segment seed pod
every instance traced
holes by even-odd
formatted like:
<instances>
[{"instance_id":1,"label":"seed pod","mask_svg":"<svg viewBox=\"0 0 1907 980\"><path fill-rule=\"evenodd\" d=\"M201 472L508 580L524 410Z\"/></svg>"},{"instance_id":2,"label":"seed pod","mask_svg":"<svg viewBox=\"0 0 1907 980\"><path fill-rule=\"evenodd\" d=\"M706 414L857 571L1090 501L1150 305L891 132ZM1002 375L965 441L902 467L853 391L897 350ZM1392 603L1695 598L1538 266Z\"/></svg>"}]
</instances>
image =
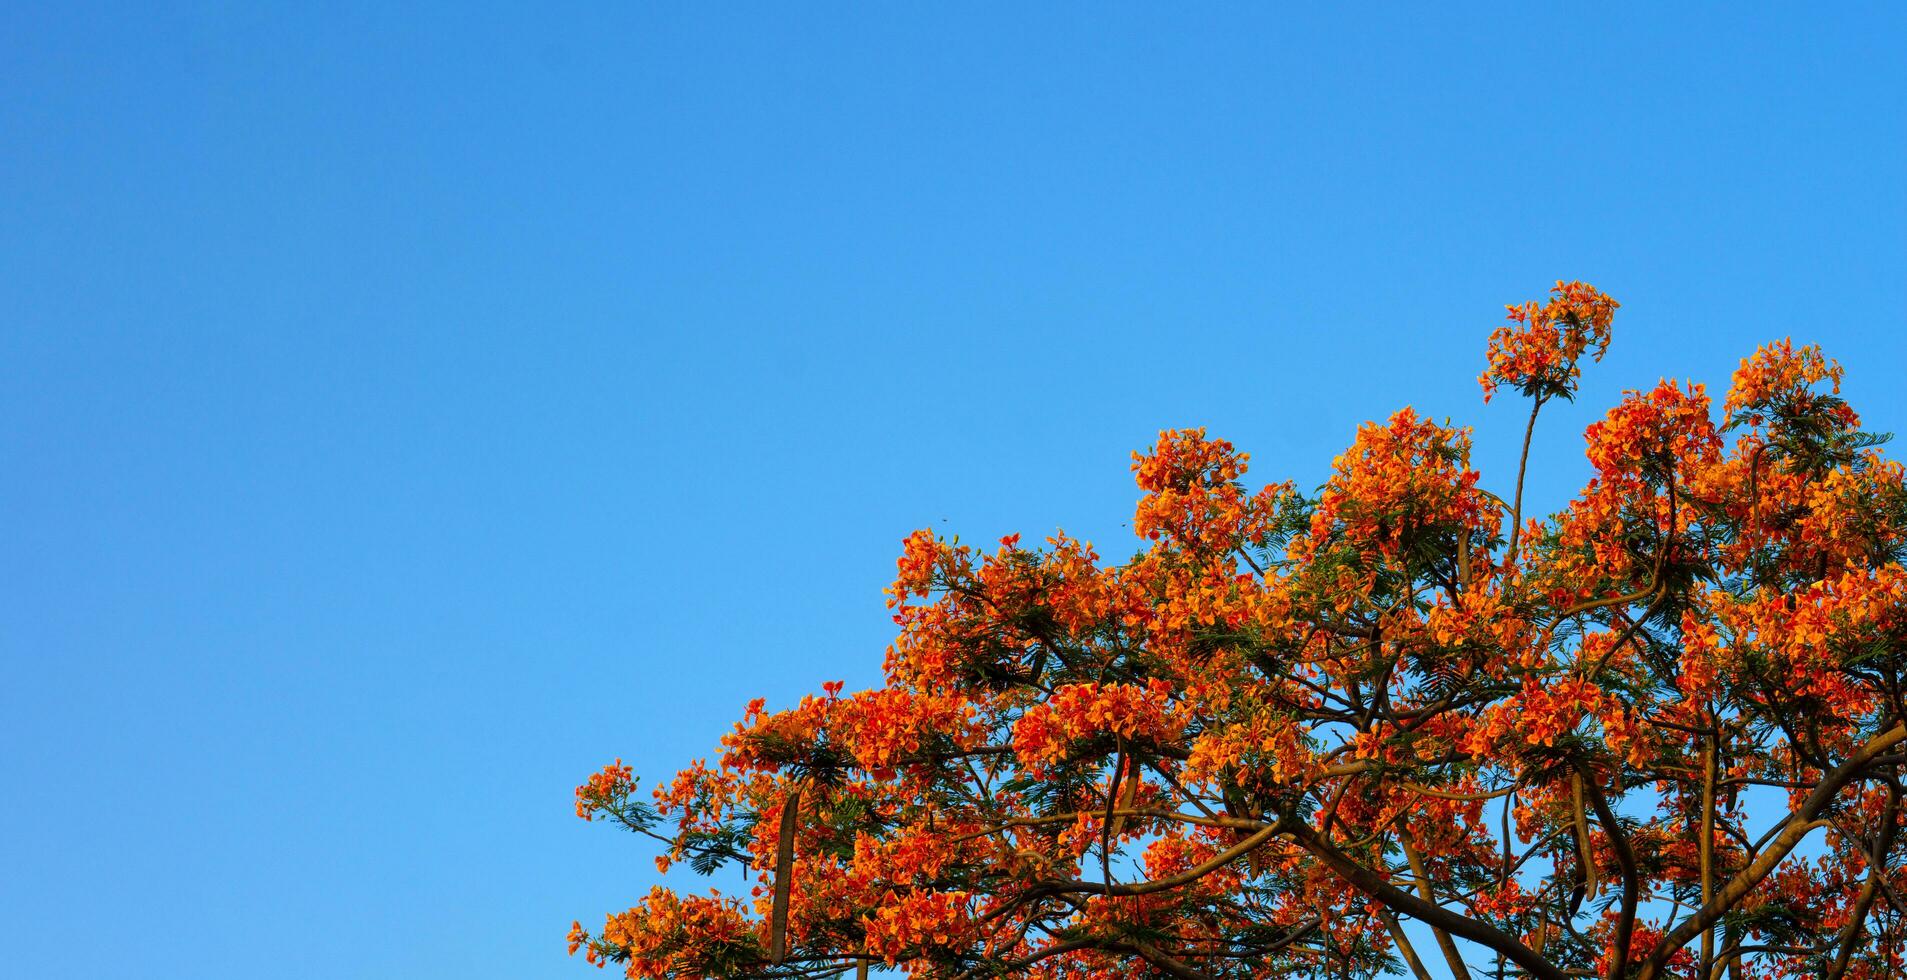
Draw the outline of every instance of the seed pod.
<instances>
[{"instance_id":1,"label":"seed pod","mask_svg":"<svg viewBox=\"0 0 1907 980\"><path fill-rule=\"evenodd\" d=\"M799 813L801 791L798 786L787 797L782 810L773 887L773 904L771 914L771 961L779 965L786 957L786 936L792 880L795 836Z\"/></svg>"}]
</instances>

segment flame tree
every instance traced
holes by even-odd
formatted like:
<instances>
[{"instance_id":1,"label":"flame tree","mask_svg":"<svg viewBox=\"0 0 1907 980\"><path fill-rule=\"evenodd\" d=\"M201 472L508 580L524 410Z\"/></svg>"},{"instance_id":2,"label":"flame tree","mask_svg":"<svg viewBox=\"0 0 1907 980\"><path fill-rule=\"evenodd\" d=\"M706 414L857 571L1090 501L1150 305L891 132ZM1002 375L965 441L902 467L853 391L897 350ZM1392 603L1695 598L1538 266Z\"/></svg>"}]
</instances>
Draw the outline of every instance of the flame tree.
<instances>
[{"instance_id":1,"label":"flame tree","mask_svg":"<svg viewBox=\"0 0 1907 980\"><path fill-rule=\"evenodd\" d=\"M1907 875L1900 855L1907 643L1907 484L1838 393L1843 370L1814 347L1768 344L1742 362L1719 409L1699 383L1632 391L1584 434L1595 478L1547 521L1522 515L1523 472L1542 408L1576 393L1581 362L1602 357L1617 303L1584 283L1559 283L1545 300L1514 306L1488 345L1484 397L1507 387L1529 400L1522 461L1508 500L1481 487L1467 433L1404 411L1363 427L1313 496L1284 483L1249 489L1245 454L1199 430L1168 431L1134 461L1143 551L1119 566L1067 535L984 551L921 531L906 539L889 599L898 628L880 688L844 696L838 682L782 711L751 703L713 766L700 760L650 793L619 760L577 789L577 814L619 823L667 846L657 864L707 873L738 862L756 884L745 897L657 888L593 932L573 925L569 950L638 978L817 978L887 966L938 980L1168 976L1183 980L1371 976L1721 978L1903 976Z\"/></svg>"}]
</instances>

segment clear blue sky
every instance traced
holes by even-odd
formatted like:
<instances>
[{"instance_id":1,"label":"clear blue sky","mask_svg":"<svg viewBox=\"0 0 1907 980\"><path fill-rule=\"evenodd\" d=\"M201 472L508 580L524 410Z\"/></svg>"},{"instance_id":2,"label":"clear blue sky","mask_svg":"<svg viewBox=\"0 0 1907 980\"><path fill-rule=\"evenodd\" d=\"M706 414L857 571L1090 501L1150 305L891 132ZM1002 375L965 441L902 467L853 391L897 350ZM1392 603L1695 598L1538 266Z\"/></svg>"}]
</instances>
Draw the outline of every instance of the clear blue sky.
<instances>
[{"instance_id":1,"label":"clear blue sky","mask_svg":"<svg viewBox=\"0 0 1907 980\"><path fill-rule=\"evenodd\" d=\"M619 754L653 781L712 748L751 695L782 703L828 679L872 682L891 628L879 594L904 534L927 525L977 539L1063 527L1130 554L1128 454L1166 426L1205 425L1254 452L1257 478L1316 482L1357 425L1406 404L1476 425L1487 481L1502 489L1522 419L1513 397L1483 406L1474 379L1501 305L1580 276L1622 300L1614 349L1586 378L1584 403L1547 418L1531 493L1551 505L1586 477L1579 432L1620 391L1671 375L1723 385L1738 358L1766 339L1819 340L1849 366L1849 395L1879 429L1907 430L1907 68L1901 6L1505 7L1150 11L1122 5L925 9L799 5L513 11L459 4L414 11L230 3L158 13L129 6L15 5L0 32L0 955L16 977L592 977L562 953L567 923L626 906L656 878L645 846L570 815L572 786Z\"/></svg>"}]
</instances>

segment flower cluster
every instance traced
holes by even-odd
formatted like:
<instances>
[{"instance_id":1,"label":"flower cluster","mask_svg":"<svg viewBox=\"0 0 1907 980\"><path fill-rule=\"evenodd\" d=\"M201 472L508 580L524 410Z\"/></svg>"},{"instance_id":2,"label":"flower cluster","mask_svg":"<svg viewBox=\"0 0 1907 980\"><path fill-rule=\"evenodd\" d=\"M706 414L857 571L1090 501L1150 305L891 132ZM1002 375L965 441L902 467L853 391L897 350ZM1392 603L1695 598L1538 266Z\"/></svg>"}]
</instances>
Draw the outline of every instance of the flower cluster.
<instances>
[{"instance_id":1,"label":"flower cluster","mask_svg":"<svg viewBox=\"0 0 1907 980\"><path fill-rule=\"evenodd\" d=\"M1606 484L1625 486L1658 480L1671 468L1687 468L1714 461L1720 442L1710 416L1710 401L1702 384L1678 385L1665 379L1649 392L1626 391L1623 401L1585 431L1588 458Z\"/></svg>"},{"instance_id":2,"label":"flower cluster","mask_svg":"<svg viewBox=\"0 0 1907 980\"><path fill-rule=\"evenodd\" d=\"M611 960L626 960L626 976L632 979L671 976L691 977L720 975L725 964L745 961L759 950L759 939L737 901L718 897L681 896L658 885L636 906L622 913L608 915L600 937L592 937L576 922L569 933L569 954L587 946L586 959L600 968Z\"/></svg>"},{"instance_id":3,"label":"flower cluster","mask_svg":"<svg viewBox=\"0 0 1907 980\"><path fill-rule=\"evenodd\" d=\"M912 889L886 903L863 919L868 954L882 957L892 967L908 950L930 947L945 948L964 944L969 940L975 925L968 894L960 891L939 891Z\"/></svg>"},{"instance_id":4,"label":"flower cluster","mask_svg":"<svg viewBox=\"0 0 1907 980\"><path fill-rule=\"evenodd\" d=\"M1479 474L1468 466L1470 443L1468 431L1435 424L1405 407L1383 424L1367 423L1360 427L1352 447L1334 460L1333 471L1311 520L1311 548L1321 548L1335 536L1358 550L1374 550L1387 557L1399 555L1412 540L1428 534L1464 530L1494 534L1501 518L1477 487Z\"/></svg>"},{"instance_id":5,"label":"flower cluster","mask_svg":"<svg viewBox=\"0 0 1907 980\"><path fill-rule=\"evenodd\" d=\"M1055 763L1065 758L1073 743L1090 739L1116 737L1131 741L1167 743L1182 732L1184 726L1169 698L1169 686L1160 680L1145 686L1129 684L1072 684L1059 687L1047 702L1029 707L1012 730L1015 754L1030 766Z\"/></svg>"},{"instance_id":6,"label":"flower cluster","mask_svg":"<svg viewBox=\"0 0 1907 980\"><path fill-rule=\"evenodd\" d=\"M1640 760L1649 747L1648 738L1621 700L1603 687L1579 676L1566 676L1544 684L1532 677L1518 694L1487 709L1464 741L1463 750L1474 755L1488 757L1503 752L1516 752L1532 746L1554 747L1560 739L1575 733L1585 720L1592 717L1602 726L1604 742L1621 757Z\"/></svg>"},{"instance_id":7,"label":"flower cluster","mask_svg":"<svg viewBox=\"0 0 1907 980\"><path fill-rule=\"evenodd\" d=\"M591 775L585 783L576 788L576 815L586 821L592 820L597 813L617 806L634 790L636 783L632 767L625 765L619 757L613 764L606 766L599 772Z\"/></svg>"},{"instance_id":8,"label":"flower cluster","mask_svg":"<svg viewBox=\"0 0 1907 980\"><path fill-rule=\"evenodd\" d=\"M1885 564L1872 569L1845 569L1792 595L1765 595L1743 602L1717 602L1718 622L1736 637L1738 644L1767 656L1783 676L1783 696L1807 699L1820 712L1836 718L1858 718L1874 710L1880 694L1843 669L1843 663L1866 652L1907 642L1907 569L1898 564Z\"/></svg>"},{"instance_id":9,"label":"flower cluster","mask_svg":"<svg viewBox=\"0 0 1907 980\"><path fill-rule=\"evenodd\" d=\"M896 768L929 739L940 735L958 742L967 721L977 712L969 701L953 696L939 696L892 689L866 691L840 703L833 722L842 730L841 740L857 764L878 778L890 778Z\"/></svg>"},{"instance_id":10,"label":"flower cluster","mask_svg":"<svg viewBox=\"0 0 1907 980\"><path fill-rule=\"evenodd\" d=\"M1487 354L1489 367L1479 378L1487 402L1499 386L1507 383L1532 396L1572 396L1580 374L1579 359L1593 347L1593 360L1600 360L1609 345L1612 317L1619 304L1606 294L1582 282L1557 282L1546 302L1531 301L1507 307L1510 324L1497 329L1490 338Z\"/></svg>"},{"instance_id":11,"label":"flower cluster","mask_svg":"<svg viewBox=\"0 0 1907 980\"><path fill-rule=\"evenodd\" d=\"M1543 655L1542 647L1536 643L1536 630L1525 614L1514 605L1501 589L1478 588L1463 594L1461 604L1441 599L1426 615L1423 626L1428 638L1441 647L1467 646L1474 649L1490 651L1526 667L1533 667L1540 663Z\"/></svg>"},{"instance_id":12,"label":"flower cluster","mask_svg":"<svg viewBox=\"0 0 1907 980\"><path fill-rule=\"evenodd\" d=\"M1812 396L1812 387L1823 381L1830 382L1833 393L1839 394L1845 370L1814 344L1795 349L1790 338L1777 343L1765 345L1743 360L1732 376L1730 391L1724 402L1724 414L1733 422L1762 425L1767 414L1801 415Z\"/></svg>"},{"instance_id":13,"label":"flower cluster","mask_svg":"<svg viewBox=\"0 0 1907 980\"><path fill-rule=\"evenodd\" d=\"M1248 496L1236 481L1246 472L1249 457L1224 439L1207 439L1204 428L1163 431L1150 454L1133 453L1133 468L1138 486L1146 493L1137 506L1133 526L1138 534L1156 541L1164 538L1224 553L1242 543L1262 541L1270 531L1277 504L1290 488L1281 484Z\"/></svg>"},{"instance_id":14,"label":"flower cluster","mask_svg":"<svg viewBox=\"0 0 1907 980\"><path fill-rule=\"evenodd\" d=\"M1315 772L1317 760L1305 744L1302 730L1291 717L1262 710L1246 710L1238 720L1209 726L1192 741L1186 768L1187 777L1194 780L1218 780L1230 771L1233 780L1268 788Z\"/></svg>"},{"instance_id":15,"label":"flower cluster","mask_svg":"<svg viewBox=\"0 0 1907 980\"><path fill-rule=\"evenodd\" d=\"M778 712L767 712L765 699L757 698L749 703L742 719L722 741L725 751L721 761L724 768L740 771L772 772L789 763L812 761L828 740L830 723L840 703L834 698L805 695L792 709Z\"/></svg>"},{"instance_id":16,"label":"flower cluster","mask_svg":"<svg viewBox=\"0 0 1907 980\"><path fill-rule=\"evenodd\" d=\"M890 607L904 605L910 597L926 598L945 581L959 578L968 572L972 549L940 540L929 530L919 529L903 541L903 553L897 560L897 578L888 589Z\"/></svg>"}]
</instances>

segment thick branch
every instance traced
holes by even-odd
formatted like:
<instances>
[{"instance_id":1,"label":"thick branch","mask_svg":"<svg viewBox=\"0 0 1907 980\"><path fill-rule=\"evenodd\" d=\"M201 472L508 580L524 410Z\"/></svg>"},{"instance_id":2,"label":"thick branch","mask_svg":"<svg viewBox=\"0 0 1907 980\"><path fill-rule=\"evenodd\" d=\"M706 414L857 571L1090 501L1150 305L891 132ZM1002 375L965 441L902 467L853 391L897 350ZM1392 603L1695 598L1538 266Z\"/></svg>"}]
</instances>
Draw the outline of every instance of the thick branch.
<instances>
[{"instance_id":1,"label":"thick branch","mask_svg":"<svg viewBox=\"0 0 1907 980\"><path fill-rule=\"evenodd\" d=\"M1525 477L1536 419L1545 399L1544 395L1537 395L1534 401L1524 436L1522 451L1518 466L1518 474L1512 509L1512 525L1506 553L1506 568L1513 568L1517 558L1521 526L1521 510Z\"/></svg>"},{"instance_id":2,"label":"thick branch","mask_svg":"<svg viewBox=\"0 0 1907 980\"><path fill-rule=\"evenodd\" d=\"M1605 798L1600 787L1586 767L1578 764L1578 770L1598 818L1615 851L1622 878L1622 908L1613 939L1615 952L1609 968L1609 980L1618 980L1625 971L1629 946L1636 918L1639 895L1639 881L1634 851Z\"/></svg>"},{"instance_id":3,"label":"thick branch","mask_svg":"<svg viewBox=\"0 0 1907 980\"><path fill-rule=\"evenodd\" d=\"M1399 842L1414 876L1419 897L1427 902L1435 903L1427 867L1420 852L1411 842L1408 835L1399 834ZM1469 972L1449 935L1448 931L1433 925L1432 930L1434 938L1456 980L1468 980Z\"/></svg>"},{"instance_id":4,"label":"thick branch","mask_svg":"<svg viewBox=\"0 0 1907 980\"><path fill-rule=\"evenodd\" d=\"M1295 823L1285 831L1352 885L1389 908L1501 953L1538 980L1569 980L1569 976L1510 935L1482 922L1473 920L1415 896L1389 883L1375 871L1357 862L1301 823Z\"/></svg>"},{"instance_id":5,"label":"thick branch","mask_svg":"<svg viewBox=\"0 0 1907 980\"><path fill-rule=\"evenodd\" d=\"M1862 933L1866 917L1879 893L1886 871L1886 861L1896 829L1900 792L1897 785L1889 783L1887 803L1883 810L1877 835L1869 862L1869 875L1850 912L1849 919L1839 939L1839 948L1834 962L1825 980L1838 980L1846 973L1854 951Z\"/></svg>"},{"instance_id":6,"label":"thick branch","mask_svg":"<svg viewBox=\"0 0 1907 980\"><path fill-rule=\"evenodd\" d=\"M1196 880L1235 861L1268 842L1280 831L1280 824L1268 825L1222 853L1186 871L1165 878L1108 887L1103 883L1081 881L1047 882L1036 887L1054 894L1087 892L1115 896L1145 895L1178 887Z\"/></svg>"},{"instance_id":7,"label":"thick branch","mask_svg":"<svg viewBox=\"0 0 1907 980\"><path fill-rule=\"evenodd\" d=\"M1702 931L1717 921L1775 869L1806 835L1825 822L1817 820L1844 787L1865 771L1875 760L1889 749L1907 739L1907 726L1897 724L1867 743L1843 764L1825 776L1801 806L1786 819L1784 829L1754 861L1719 890L1715 897L1663 937L1643 964L1637 980L1655 980L1670 957Z\"/></svg>"}]
</instances>

